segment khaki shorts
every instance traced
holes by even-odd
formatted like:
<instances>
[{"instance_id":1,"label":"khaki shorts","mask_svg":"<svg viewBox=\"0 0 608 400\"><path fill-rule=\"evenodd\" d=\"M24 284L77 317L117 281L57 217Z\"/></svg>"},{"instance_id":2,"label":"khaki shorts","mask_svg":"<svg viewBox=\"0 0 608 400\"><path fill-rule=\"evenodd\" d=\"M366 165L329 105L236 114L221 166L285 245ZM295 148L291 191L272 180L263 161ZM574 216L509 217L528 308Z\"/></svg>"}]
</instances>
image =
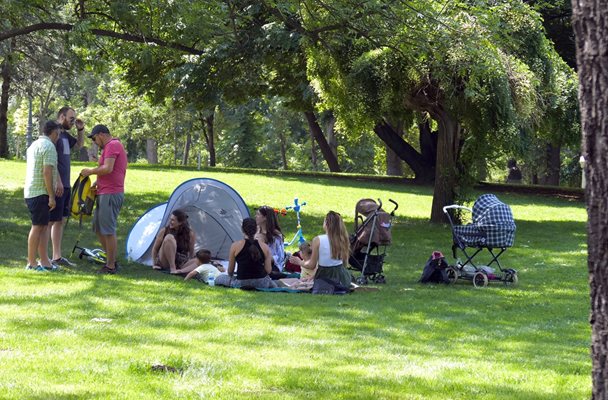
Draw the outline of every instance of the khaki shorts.
<instances>
[{"instance_id":1,"label":"khaki shorts","mask_svg":"<svg viewBox=\"0 0 608 400\"><path fill-rule=\"evenodd\" d=\"M96 198L96 206L93 217L93 231L105 235L116 235L117 219L124 200L124 193L116 193L112 194L108 194L98 195Z\"/></svg>"}]
</instances>

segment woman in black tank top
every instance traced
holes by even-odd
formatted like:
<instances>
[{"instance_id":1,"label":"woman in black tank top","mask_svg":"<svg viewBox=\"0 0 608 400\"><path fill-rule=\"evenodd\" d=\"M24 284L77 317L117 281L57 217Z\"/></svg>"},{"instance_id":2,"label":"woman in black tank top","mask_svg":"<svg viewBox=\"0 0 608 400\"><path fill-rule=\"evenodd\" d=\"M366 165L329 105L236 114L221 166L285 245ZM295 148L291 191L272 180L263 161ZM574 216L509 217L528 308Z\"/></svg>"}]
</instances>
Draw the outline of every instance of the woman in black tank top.
<instances>
[{"instance_id":1,"label":"woman in black tank top","mask_svg":"<svg viewBox=\"0 0 608 400\"><path fill-rule=\"evenodd\" d=\"M229 253L228 275L221 275L215 279L215 285L238 287L272 288L277 286L268 275L271 271L271 265L272 259L268 246L254 239L257 229L256 221L252 218L243 219L242 228L245 238L232 244ZM238 266L235 277L235 268L238 262Z\"/></svg>"}]
</instances>

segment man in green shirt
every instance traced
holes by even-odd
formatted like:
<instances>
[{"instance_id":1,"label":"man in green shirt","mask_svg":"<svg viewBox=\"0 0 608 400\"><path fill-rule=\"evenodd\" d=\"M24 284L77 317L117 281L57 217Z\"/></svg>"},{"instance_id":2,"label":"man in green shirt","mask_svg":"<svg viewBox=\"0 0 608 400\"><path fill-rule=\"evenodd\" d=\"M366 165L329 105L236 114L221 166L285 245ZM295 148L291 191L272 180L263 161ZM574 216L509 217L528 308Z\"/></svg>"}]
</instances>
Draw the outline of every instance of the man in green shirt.
<instances>
[{"instance_id":1,"label":"man in green shirt","mask_svg":"<svg viewBox=\"0 0 608 400\"><path fill-rule=\"evenodd\" d=\"M46 243L40 239L45 237L50 217L50 211L56 207L55 192L57 180L57 153L55 147L59 134L59 125L53 121L49 121L44 125L43 134L27 149L27 163L24 190L24 198L30 213L32 225L28 237L27 269L42 271L52 270L52 265L47 252ZM40 265L36 264L36 252L40 258Z\"/></svg>"}]
</instances>

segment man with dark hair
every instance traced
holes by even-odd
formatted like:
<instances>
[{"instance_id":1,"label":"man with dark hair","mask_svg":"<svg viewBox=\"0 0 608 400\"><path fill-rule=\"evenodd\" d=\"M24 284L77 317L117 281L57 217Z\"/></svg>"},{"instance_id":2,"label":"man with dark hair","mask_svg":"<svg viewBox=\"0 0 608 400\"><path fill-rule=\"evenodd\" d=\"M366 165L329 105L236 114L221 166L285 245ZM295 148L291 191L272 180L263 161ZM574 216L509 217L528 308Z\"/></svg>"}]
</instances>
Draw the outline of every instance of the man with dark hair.
<instances>
[{"instance_id":1,"label":"man with dark hair","mask_svg":"<svg viewBox=\"0 0 608 400\"><path fill-rule=\"evenodd\" d=\"M43 132L36 141L31 144L27 151L27 158L26 175L24 189L24 196L25 202L30 212L31 222L31 227L28 237L28 252L26 269L40 271L54 270L47 252L48 234L50 213L56 206L55 196L56 186L58 182L57 173L57 153L54 145L58 138L60 128L58 124L49 120L44 127ZM36 261L36 252L40 258L40 265Z\"/></svg>"},{"instance_id":2,"label":"man with dark hair","mask_svg":"<svg viewBox=\"0 0 608 400\"><path fill-rule=\"evenodd\" d=\"M62 256L62 240L65 225L70 212L71 182L70 178L71 156L71 149L78 150L82 147L84 140L84 122L76 118L74 109L70 107L66 106L60 109L57 114L57 122L61 128L58 139L55 145L57 153L57 161L58 181L56 191L56 208L51 212L50 219L50 235L52 243L52 264L59 266L76 266L74 264ZM77 132L77 138L73 137L68 131L76 124ZM48 231L45 243L48 243Z\"/></svg>"},{"instance_id":3,"label":"man with dark hair","mask_svg":"<svg viewBox=\"0 0 608 400\"><path fill-rule=\"evenodd\" d=\"M117 270L116 256L117 252L117 244L116 231L117 219L124 200L124 184L127 166L127 156L123 146L117 138L113 138L108 128L104 125L99 124L94 127L88 137L103 150L98 162L98 168L85 168L80 173L85 177L92 175L97 175L97 180L92 187L97 191L96 206L93 218L93 227L107 256L107 264L96 272L104 274L114 274Z\"/></svg>"}]
</instances>

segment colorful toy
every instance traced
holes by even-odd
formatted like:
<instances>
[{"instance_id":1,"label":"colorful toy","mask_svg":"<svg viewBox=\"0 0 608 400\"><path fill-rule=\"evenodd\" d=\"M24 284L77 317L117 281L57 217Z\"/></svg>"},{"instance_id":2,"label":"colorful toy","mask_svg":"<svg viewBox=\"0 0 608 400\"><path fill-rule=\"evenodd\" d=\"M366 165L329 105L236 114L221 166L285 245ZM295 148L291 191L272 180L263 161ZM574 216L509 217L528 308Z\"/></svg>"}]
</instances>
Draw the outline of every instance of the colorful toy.
<instances>
[{"instance_id":1,"label":"colorful toy","mask_svg":"<svg viewBox=\"0 0 608 400\"><path fill-rule=\"evenodd\" d=\"M285 208L281 209L274 208L274 210L275 214L283 216L286 216L287 212L287 210Z\"/></svg>"},{"instance_id":2,"label":"colorful toy","mask_svg":"<svg viewBox=\"0 0 608 400\"><path fill-rule=\"evenodd\" d=\"M298 198L294 198L294 205L285 207L285 211L289 210L293 210L296 212L297 222L297 231L294 236L289 242L285 242L284 245L286 247L292 245L295 241L298 237L298 243L300 244L306 241L303 235L300 218L300 212L301 208L307 204L306 201L300 204Z\"/></svg>"}]
</instances>

